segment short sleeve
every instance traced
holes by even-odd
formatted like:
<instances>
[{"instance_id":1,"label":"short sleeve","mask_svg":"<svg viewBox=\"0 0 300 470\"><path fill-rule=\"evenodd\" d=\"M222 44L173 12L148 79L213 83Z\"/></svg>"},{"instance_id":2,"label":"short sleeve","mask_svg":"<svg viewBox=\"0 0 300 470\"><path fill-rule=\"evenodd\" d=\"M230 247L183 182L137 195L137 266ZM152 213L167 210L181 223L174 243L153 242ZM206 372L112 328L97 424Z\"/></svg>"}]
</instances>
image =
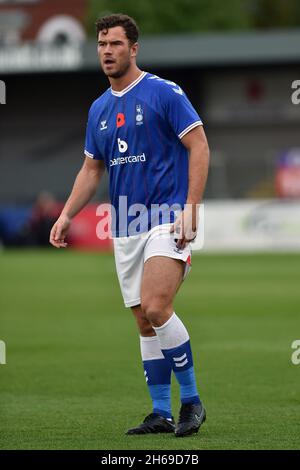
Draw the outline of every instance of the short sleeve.
<instances>
[{"instance_id":1,"label":"short sleeve","mask_svg":"<svg viewBox=\"0 0 300 470\"><path fill-rule=\"evenodd\" d=\"M89 112L88 120L86 130L85 146L84 153L87 157L94 159L100 160L104 160L98 148L95 137L95 120L93 116L93 114L92 107Z\"/></svg>"},{"instance_id":2,"label":"short sleeve","mask_svg":"<svg viewBox=\"0 0 300 470\"><path fill-rule=\"evenodd\" d=\"M189 131L198 126L203 124L201 119L189 100L181 88L173 82L167 82L163 94L162 98L164 105L167 119L174 132L175 132L179 139L182 139Z\"/></svg>"}]
</instances>

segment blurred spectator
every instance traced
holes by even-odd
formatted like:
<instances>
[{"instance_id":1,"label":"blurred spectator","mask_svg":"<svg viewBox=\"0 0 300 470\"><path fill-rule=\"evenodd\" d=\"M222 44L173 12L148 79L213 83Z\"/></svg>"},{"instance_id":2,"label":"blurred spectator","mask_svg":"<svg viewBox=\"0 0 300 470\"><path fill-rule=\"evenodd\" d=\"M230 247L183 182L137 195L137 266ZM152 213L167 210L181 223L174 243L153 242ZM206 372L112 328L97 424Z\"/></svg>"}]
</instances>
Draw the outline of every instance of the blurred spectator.
<instances>
[{"instance_id":1,"label":"blurred spectator","mask_svg":"<svg viewBox=\"0 0 300 470\"><path fill-rule=\"evenodd\" d=\"M52 226L58 217L62 208L60 203L58 203L53 195L46 191L44 191L39 194L35 203L32 209L31 215L24 233L24 241L26 245L43 246L48 246L49 242L49 234Z\"/></svg>"},{"instance_id":2,"label":"blurred spectator","mask_svg":"<svg viewBox=\"0 0 300 470\"><path fill-rule=\"evenodd\" d=\"M300 198L300 148L291 148L280 156L277 163L276 176L276 189L278 197L285 198Z\"/></svg>"},{"instance_id":3,"label":"blurred spectator","mask_svg":"<svg viewBox=\"0 0 300 470\"><path fill-rule=\"evenodd\" d=\"M0 211L0 241L5 246L48 246L49 234L53 224L59 215L62 207L51 193L44 191L37 196L36 201L32 207L11 207L13 206L2 207Z\"/></svg>"}]
</instances>

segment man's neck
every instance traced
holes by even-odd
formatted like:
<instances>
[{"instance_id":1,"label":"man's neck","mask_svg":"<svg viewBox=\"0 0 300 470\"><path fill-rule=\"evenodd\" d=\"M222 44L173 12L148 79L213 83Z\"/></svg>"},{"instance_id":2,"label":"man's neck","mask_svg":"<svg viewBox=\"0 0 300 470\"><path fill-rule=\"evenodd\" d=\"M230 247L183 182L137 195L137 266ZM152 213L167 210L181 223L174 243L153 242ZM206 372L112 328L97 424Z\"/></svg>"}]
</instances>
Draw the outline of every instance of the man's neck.
<instances>
[{"instance_id":1,"label":"man's neck","mask_svg":"<svg viewBox=\"0 0 300 470\"><path fill-rule=\"evenodd\" d=\"M114 91L121 91L126 88L140 76L142 72L138 67L134 67L134 68L128 70L128 71L124 76L117 78L109 77L109 79L111 86Z\"/></svg>"}]
</instances>

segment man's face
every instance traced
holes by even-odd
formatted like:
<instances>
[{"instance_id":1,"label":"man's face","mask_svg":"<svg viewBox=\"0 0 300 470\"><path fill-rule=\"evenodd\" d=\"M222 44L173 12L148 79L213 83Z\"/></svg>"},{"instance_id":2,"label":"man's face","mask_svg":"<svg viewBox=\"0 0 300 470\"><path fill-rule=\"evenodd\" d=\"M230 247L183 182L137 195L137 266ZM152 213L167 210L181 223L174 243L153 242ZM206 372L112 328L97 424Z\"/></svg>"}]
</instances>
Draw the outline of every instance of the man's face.
<instances>
[{"instance_id":1,"label":"man's face","mask_svg":"<svg viewBox=\"0 0 300 470\"><path fill-rule=\"evenodd\" d=\"M111 28L99 32L98 41L98 54L101 66L105 74L109 77L118 78L124 75L130 66L133 59L136 55L137 49L137 44L131 45L122 26L119 26Z\"/></svg>"}]
</instances>

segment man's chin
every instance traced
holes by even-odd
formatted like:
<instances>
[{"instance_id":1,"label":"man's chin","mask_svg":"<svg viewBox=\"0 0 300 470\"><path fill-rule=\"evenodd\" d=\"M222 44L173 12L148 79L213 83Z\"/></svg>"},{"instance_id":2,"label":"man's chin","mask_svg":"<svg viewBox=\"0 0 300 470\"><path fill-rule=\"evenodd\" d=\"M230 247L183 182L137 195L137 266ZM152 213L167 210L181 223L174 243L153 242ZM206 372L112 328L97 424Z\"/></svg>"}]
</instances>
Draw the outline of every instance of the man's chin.
<instances>
[{"instance_id":1,"label":"man's chin","mask_svg":"<svg viewBox=\"0 0 300 470\"><path fill-rule=\"evenodd\" d=\"M105 72L104 70L105 75L109 78L120 78L126 73L123 71L118 71L112 72L114 71L109 71Z\"/></svg>"},{"instance_id":2,"label":"man's chin","mask_svg":"<svg viewBox=\"0 0 300 470\"><path fill-rule=\"evenodd\" d=\"M111 70L108 68L102 67L102 69L105 75L109 78L113 78L115 79L123 77L127 72L129 68L129 63L128 66L122 68L117 70Z\"/></svg>"}]
</instances>

